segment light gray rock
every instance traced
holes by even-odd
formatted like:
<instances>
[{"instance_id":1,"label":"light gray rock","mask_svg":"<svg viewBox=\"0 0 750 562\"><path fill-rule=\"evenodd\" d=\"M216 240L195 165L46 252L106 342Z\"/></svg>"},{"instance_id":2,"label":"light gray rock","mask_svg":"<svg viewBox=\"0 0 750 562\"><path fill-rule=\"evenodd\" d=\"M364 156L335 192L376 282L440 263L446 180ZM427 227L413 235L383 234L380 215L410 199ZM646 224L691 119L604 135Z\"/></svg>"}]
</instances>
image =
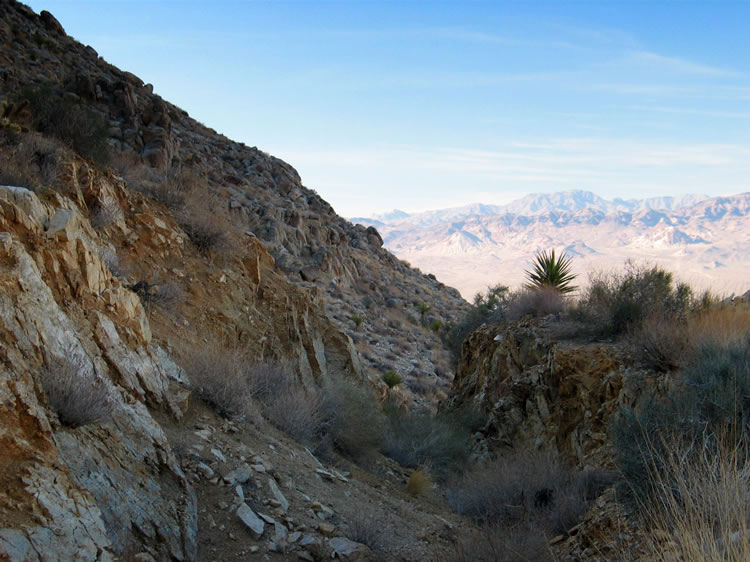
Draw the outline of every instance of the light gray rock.
<instances>
[{"instance_id":1,"label":"light gray rock","mask_svg":"<svg viewBox=\"0 0 750 562\"><path fill-rule=\"evenodd\" d=\"M248 528L258 537L262 536L265 528L265 524L246 503L241 503L237 511L237 515Z\"/></svg>"},{"instance_id":2,"label":"light gray rock","mask_svg":"<svg viewBox=\"0 0 750 562\"><path fill-rule=\"evenodd\" d=\"M289 509L289 502L281 491L273 478L269 478L268 483L269 487L274 498L278 501L283 512L287 513Z\"/></svg>"}]
</instances>

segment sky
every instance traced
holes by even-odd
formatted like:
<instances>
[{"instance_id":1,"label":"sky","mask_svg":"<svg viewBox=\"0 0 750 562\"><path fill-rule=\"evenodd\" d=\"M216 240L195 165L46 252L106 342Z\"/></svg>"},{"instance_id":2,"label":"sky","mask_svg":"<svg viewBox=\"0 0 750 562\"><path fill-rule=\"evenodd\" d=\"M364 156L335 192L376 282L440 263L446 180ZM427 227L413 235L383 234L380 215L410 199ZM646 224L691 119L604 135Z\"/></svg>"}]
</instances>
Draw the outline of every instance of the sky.
<instances>
[{"instance_id":1,"label":"sky","mask_svg":"<svg viewBox=\"0 0 750 562\"><path fill-rule=\"evenodd\" d=\"M229 137L282 158L298 170L305 185L318 191L343 217L368 216L396 208L412 212L474 203L503 204L530 193L584 189L606 198L634 198L693 193L724 195L750 191L750 1L520 1L368 1L26 0L35 11L49 10L76 39L95 48L107 61L154 85L154 91L198 120Z\"/></svg>"}]
</instances>

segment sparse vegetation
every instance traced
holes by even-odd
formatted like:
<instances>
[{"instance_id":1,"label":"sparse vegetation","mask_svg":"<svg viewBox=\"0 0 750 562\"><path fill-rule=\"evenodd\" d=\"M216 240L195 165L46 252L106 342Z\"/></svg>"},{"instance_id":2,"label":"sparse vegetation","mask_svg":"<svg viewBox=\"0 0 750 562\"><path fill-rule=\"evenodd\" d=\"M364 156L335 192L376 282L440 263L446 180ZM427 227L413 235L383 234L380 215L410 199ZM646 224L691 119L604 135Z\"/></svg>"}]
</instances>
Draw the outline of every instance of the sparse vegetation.
<instances>
[{"instance_id":1,"label":"sparse vegetation","mask_svg":"<svg viewBox=\"0 0 750 562\"><path fill-rule=\"evenodd\" d=\"M358 329L361 326L364 321L364 317L358 314L354 314L350 317L352 321Z\"/></svg>"},{"instance_id":2,"label":"sparse vegetation","mask_svg":"<svg viewBox=\"0 0 750 562\"><path fill-rule=\"evenodd\" d=\"M526 316L539 317L543 317L551 314L559 315L567 309L566 297L557 289L550 286L544 286L533 289L525 289L510 294L507 300L506 309L506 318L510 320L516 320Z\"/></svg>"},{"instance_id":3,"label":"sparse vegetation","mask_svg":"<svg viewBox=\"0 0 750 562\"><path fill-rule=\"evenodd\" d=\"M53 358L39 371L39 381L51 408L56 412L61 423L73 428L105 421L110 418L114 410L114 402L110 396L110 392L105 380L97 376L93 366L84 357L70 352L65 358Z\"/></svg>"}]
</instances>

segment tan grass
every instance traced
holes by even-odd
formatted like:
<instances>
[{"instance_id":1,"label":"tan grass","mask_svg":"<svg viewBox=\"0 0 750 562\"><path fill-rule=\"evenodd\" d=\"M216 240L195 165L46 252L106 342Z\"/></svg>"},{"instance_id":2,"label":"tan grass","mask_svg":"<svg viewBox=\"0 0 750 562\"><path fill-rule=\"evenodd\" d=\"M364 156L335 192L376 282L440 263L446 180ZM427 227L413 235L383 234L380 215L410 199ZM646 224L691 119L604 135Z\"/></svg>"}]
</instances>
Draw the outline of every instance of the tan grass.
<instances>
[{"instance_id":1,"label":"tan grass","mask_svg":"<svg viewBox=\"0 0 750 562\"><path fill-rule=\"evenodd\" d=\"M418 496L424 493L424 491L430 487L432 482L428 474L425 469L421 468L412 472L407 482L406 489L413 496Z\"/></svg>"},{"instance_id":2,"label":"tan grass","mask_svg":"<svg viewBox=\"0 0 750 562\"><path fill-rule=\"evenodd\" d=\"M729 303L712 307L689 318L687 325L687 337L691 347L696 348L706 344L715 345L722 348L734 347L745 342L750 335L750 307L744 304L733 305Z\"/></svg>"},{"instance_id":3,"label":"tan grass","mask_svg":"<svg viewBox=\"0 0 750 562\"><path fill-rule=\"evenodd\" d=\"M730 439L720 437L718 445L708 436L691 446L678 443L676 438L665 447L665 470L660 473L653 473L649 476L656 485L656 497L646 514L649 530L646 542L649 559L668 561L680 560L693 561L750 561L750 537L748 533L748 518L750 514L750 466L747 462L748 453L746 440L738 446L729 445Z\"/></svg>"}]
</instances>

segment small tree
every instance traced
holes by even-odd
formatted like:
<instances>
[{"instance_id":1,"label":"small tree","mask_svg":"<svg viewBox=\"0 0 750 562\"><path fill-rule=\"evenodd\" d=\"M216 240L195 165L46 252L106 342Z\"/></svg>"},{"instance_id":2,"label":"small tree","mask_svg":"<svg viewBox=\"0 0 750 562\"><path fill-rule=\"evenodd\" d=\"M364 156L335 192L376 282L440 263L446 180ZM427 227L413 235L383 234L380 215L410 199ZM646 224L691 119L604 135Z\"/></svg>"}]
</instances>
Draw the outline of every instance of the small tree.
<instances>
[{"instance_id":1,"label":"small tree","mask_svg":"<svg viewBox=\"0 0 750 562\"><path fill-rule=\"evenodd\" d=\"M533 264L533 270L525 272L529 280L525 287L531 289L538 289L546 287L551 287L565 294L575 291L579 287L571 285L576 276L571 270L571 259L563 252L557 257L553 248L550 252L546 250L536 254Z\"/></svg>"}]
</instances>

